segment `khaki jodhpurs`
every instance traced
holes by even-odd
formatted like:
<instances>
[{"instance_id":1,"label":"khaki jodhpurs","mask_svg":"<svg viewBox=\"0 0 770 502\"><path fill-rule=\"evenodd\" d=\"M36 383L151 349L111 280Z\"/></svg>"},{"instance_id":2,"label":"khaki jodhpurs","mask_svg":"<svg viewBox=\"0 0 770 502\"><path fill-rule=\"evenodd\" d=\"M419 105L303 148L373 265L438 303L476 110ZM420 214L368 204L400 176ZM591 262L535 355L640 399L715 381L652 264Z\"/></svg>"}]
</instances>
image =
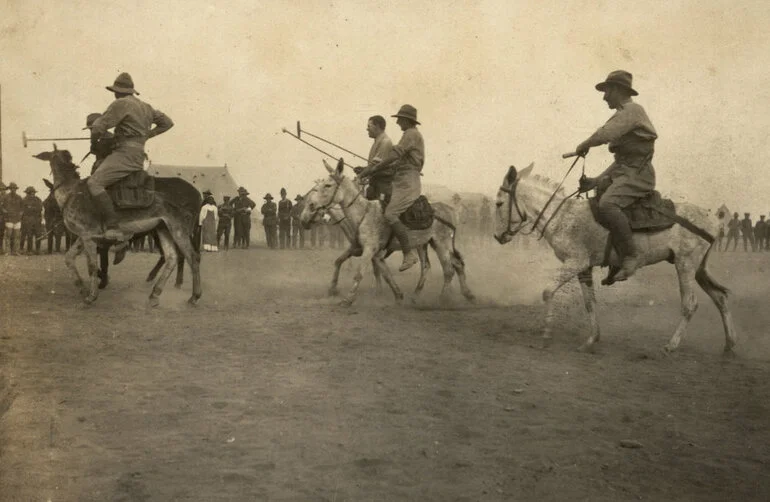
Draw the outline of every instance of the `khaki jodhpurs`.
<instances>
[{"instance_id":1,"label":"khaki jodhpurs","mask_svg":"<svg viewBox=\"0 0 770 502\"><path fill-rule=\"evenodd\" d=\"M134 172L143 170L145 155L143 147L138 145L124 145L119 147L106 157L96 171L88 178L87 182L88 188L90 193L95 196L105 191L105 188Z\"/></svg>"},{"instance_id":2,"label":"khaki jodhpurs","mask_svg":"<svg viewBox=\"0 0 770 502\"><path fill-rule=\"evenodd\" d=\"M384 211L384 217L387 223L391 225L399 221L399 216L409 208L421 194L421 183L419 171L411 169L409 170L397 171L393 179L391 199Z\"/></svg>"}]
</instances>

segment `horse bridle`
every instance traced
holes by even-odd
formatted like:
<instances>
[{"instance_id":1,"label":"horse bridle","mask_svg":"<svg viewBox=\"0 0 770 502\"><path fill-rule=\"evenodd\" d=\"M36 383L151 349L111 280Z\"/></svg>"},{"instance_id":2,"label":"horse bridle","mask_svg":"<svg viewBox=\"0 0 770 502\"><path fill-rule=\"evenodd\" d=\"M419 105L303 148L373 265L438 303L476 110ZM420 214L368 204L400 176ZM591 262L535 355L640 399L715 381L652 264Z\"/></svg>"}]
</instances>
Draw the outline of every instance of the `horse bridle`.
<instances>
[{"instance_id":1,"label":"horse bridle","mask_svg":"<svg viewBox=\"0 0 770 502\"><path fill-rule=\"evenodd\" d=\"M505 237L513 237L521 231L527 223L527 215L521 211L516 198L516 188L519 182L518 176L510 188L503 186L499 187L501 191L507 193L509 196L507 212L507 226L505 231L500 235L495 237L498 242L502 244ZM514 224L512 217L512 210L514 207L519 218L518 225L516 228L512 228Z\"/></svg>"},{"instance_id":2,"label":"horse bridle","mask_svg":"<svg viewBox=\"0 0 770 502\"><path fill-rule=\"evenodd\" d=\"M341 185L334 176L330 176L335 182L335 188L330 198L329 203L318 207L314 210L313 215L308 223L311 224L315 222L319 214L328 210L332 205L337 204L334 200L337 193ZM353 205L363 192L364 191L359 191L355 197L347 205L343 207L343 211ZM333 225L339 224L347 218L346 216L341 219L334 222ZM311 192L318 191L315 187L306 194L306 198Z\"/></svg>"}]
</instances>

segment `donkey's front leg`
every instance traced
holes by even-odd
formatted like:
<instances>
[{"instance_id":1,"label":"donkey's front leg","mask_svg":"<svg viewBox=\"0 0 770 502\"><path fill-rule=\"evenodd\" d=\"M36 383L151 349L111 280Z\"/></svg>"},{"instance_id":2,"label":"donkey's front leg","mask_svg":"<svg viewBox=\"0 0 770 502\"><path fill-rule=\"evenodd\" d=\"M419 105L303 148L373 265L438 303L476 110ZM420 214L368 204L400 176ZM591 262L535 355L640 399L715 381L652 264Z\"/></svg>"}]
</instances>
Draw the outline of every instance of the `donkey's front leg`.
<instances>
[{"instance_id":1,"label":"donkey's front leg","mask_svg":"<svg viewBox=\"0 0 770 502\"><path fill-rule=\"evenodd\" d=\"M87 292L84 283L77 269L76 263L76 259L83 250L83 241L79 236L74 244L67 251L64 257L66 266L75 279L74 285L79 289L82 296L86 296Z\"/></svg>"},{"instance_id":2,"label":"donkey's front leg","mask_svg":"<svg viewBox=\"0 0 770 502\"><path fill-rule=\"evenodd\" d=\"M545 325L542 337L542 344L544 348L549 346L552 336L551 334L554 315L554 307L553 298L556 292L564 285L588 267L588 263L580 262L576 260L567 260L559 270L555 278L551 287L543 290L543 299L546 304L546 314Z\"/></svg>"},{"instance_id":3,"label":"donkey's front leg","mask_svg":"<svg viewBox=\"0 0 770 502\"><path fill-rule=\"evenodd\" d=\"M346 298L341 301L340 305L345 306L350 306L354 302L357 291L363 278L363 271L364 267L371 263L374 255L375 251L372 247L364 247L362 255L358 263L357 270L353 279L353 284Z\"/></svg>"},{"instance_id":4,"label":"donkey's front leg","mask_svg":"<svg viewBox=\"0 0 770 502\"><path fill-rule=\"evenodd\" d=\"M98 251L96 243L91 240L83 240L83 250L87 260L87 267L89 278L89 282L87 294L84 299L86 304L91 304L97 299L99 289L98 287L100 280L98 256Z\"/></svg>"},{"instance_id":5,"label":"donkey's front leg","mask_svg":"<svg viewBox=\"0 0 770 502\"><path fill-rule=\"evenodd\" d=\"M580 348L581 351L592 351L594 345L600 338L600 330L596 314L596 300L592 272L592 267L589 268L579 273L578 278L580 283L584 301L585 308L589 315L591 326L591 334L584 344Z\"/></svg>"}]
</instances>

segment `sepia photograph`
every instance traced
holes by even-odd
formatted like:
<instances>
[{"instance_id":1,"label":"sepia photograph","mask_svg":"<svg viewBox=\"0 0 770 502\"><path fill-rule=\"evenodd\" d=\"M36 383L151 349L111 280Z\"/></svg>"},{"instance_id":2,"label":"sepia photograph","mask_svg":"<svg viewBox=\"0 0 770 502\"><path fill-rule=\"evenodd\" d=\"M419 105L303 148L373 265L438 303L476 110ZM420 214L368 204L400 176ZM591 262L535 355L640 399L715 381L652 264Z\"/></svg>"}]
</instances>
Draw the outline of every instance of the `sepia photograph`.
<instances>
[{"instance_id":1,"label":"sepia photograph","mask_svg":"<svg viewBox=\"0 0 770 502\"><path fill-rule=\"evenodd\" d=\"M100 2L92 0L0 0L0 495L0 502L483 502L770 501L770 308L770 175L770 3L757 0L619 0L389 0L191 0Z\"/></svg>"}]
</instances>

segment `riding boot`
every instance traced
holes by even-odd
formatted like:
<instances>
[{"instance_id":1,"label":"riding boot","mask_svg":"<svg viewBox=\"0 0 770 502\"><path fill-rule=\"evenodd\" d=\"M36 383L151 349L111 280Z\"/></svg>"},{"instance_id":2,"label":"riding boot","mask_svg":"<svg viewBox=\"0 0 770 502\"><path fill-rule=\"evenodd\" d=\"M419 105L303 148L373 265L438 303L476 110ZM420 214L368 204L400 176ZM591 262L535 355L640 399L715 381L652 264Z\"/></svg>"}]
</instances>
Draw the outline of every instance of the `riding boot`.
<instances>
[{"instance_id":1,"label":"riding boot","mask_svg":"<svg viewBox=\"0 0 770 502\"><path fill-rule=\"evenodd\" d=\"M122 262L126 255L129 245L129 241L124 241L117 245L114 249L115 252L113 261L113 265L116 265Z\"/></svg>"},{"instance_id":2,"label":"riding boot","mask_svg":"<svg viewBox=\"0 0 770 502\"><path fill-rule=\"evenodd\" d=\"M618 206L605 206L599 208L599 215L603 223L609 228L612 240L622 259L622 263L620 271L614 277L614 281L624 281L633 275L639 266L639 257L633 239L633 234L630 225L626 216Z\"/></svg>"},{"instance_id":3,"label":"riding boot","mask_svg":"<svg viewBox=\"0 0 770 502\"><path fill-rule=\"evenodd\" d=\"M409 242L408 229L400 220L390 225L393 233L399 242L403 253L403 260L401 266L399 267L399 271L404 271L416 264L419 260L417 253L412 249Z\"/></svg>"},{"instance_id":4,"label":"riding boot","mask_svg":"<svg viewBox=\"0 0 770 502\"><path fill-rule=\"evenodd\" d=\"M108 192L105 191L93 196L93 199L102 215L104 227L104 238L108 240L123 241L128 240L129 236L126 235L118 229L118 217L115 210L112 199Z\"/></svg>"}]
</instances>

